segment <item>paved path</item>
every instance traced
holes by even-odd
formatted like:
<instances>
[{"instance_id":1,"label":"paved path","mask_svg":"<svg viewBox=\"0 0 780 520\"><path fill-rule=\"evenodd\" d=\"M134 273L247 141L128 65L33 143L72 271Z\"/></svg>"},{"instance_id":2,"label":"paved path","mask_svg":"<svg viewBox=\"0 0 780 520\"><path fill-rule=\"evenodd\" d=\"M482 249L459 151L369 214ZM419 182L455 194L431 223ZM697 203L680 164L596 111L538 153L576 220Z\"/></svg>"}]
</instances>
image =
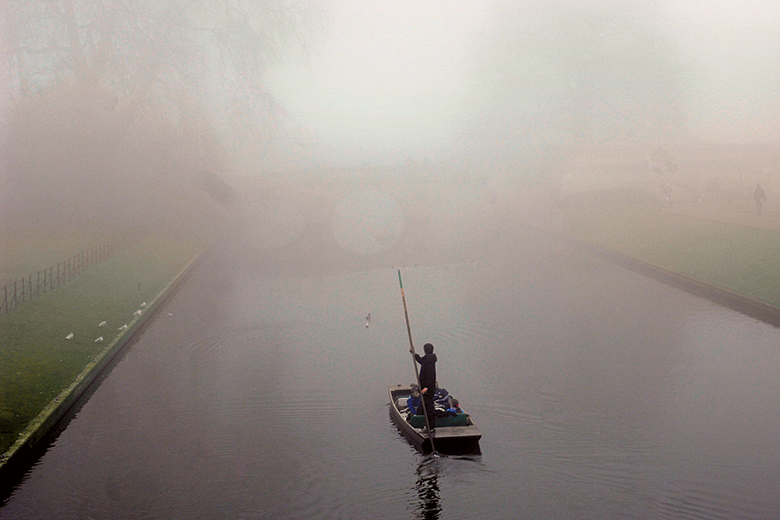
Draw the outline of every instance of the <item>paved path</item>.
<instances>
[{"instance_id":1,"label":"paved path","mask_svg":"<svg viewBox=\"0 0 780 520\"><path fill-rule=\"evenodd\" d=\"M678 203L663 210L683 215L692 216L747 226L759 227L759 228L780 230L780 211L767 203L762 216L757 216L755 204L752 200L739 200L731 202L710 201L699 203Z\"/></svg>"}]
</instances>

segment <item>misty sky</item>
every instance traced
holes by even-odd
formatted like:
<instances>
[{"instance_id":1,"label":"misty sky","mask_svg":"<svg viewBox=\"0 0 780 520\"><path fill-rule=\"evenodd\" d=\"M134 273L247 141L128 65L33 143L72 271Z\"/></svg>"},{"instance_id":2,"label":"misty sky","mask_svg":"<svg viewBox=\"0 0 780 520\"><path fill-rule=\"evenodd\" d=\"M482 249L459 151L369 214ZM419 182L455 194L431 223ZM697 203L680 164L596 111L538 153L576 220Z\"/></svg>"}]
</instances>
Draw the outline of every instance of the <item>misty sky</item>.
<instances>
[{"instance_id":1,"label":"misty sky","mask_svg":"<svg viewBox=\"0 0 780 520\"><path fill-rule=\"evenodd\" d=\"M327 16L327 31L317 43L309 64L293 63L271 70L267 78L270 90L283 102L292 120L318 136L321 148L375 149L396 154L400 162L409 157L420 159L451 140L479 109L473 101L474 45L496 16L490 1L445 0L384 2L378 1L318 0ZM748 0L737 2L723 0L669 1L654 14L673 37L686 73L686 114L695 137L727 141L780 141L780 4L772 0Z\"/></svg>"},{"instance_id":2,"label":"misty sky","mask_svg":"<svg viewBox=\"0 0 780 520\"><path fill-rule=\"evenodd\" d=\"M465 113L468 78L465 59L475 30L479 27L486 7L478 2L455 2L438 0L422 2L367 2L335 0L320 2L327 16L327 32L317 46L309 64L296 64L273 70L269 76L270 89L285 105L293 119L309 129L327 145L409 150L422 149L450 139Z\"/></svg>"}]
</instances>

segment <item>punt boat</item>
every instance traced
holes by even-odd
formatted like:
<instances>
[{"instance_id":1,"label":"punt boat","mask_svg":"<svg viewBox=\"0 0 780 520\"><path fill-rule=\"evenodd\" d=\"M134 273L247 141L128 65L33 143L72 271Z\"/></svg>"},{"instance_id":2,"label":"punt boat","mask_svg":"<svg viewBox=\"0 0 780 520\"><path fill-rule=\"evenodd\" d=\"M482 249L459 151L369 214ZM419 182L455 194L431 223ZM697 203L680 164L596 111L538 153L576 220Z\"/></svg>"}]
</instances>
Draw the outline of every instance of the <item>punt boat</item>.
<instances>
[{"instance_id":1,"label":"punt boat","mask_svg":"<svg viewBox=\"0 0 780 520\"><path fill-rule=\"evenodd\" d=\"M437 452L457 454L479 454L478 442L482 435L468 413L459 413L454 416L439 416L435 418L433 441L433 447ZM430 439L426 429L425 416L411 414L405 402L411 394L411 386L398 385L388 387L390 403L390 414L393 421L404 436L419 450L424 453L428 453L432 451Z\"/></svg>"}]
</instances>

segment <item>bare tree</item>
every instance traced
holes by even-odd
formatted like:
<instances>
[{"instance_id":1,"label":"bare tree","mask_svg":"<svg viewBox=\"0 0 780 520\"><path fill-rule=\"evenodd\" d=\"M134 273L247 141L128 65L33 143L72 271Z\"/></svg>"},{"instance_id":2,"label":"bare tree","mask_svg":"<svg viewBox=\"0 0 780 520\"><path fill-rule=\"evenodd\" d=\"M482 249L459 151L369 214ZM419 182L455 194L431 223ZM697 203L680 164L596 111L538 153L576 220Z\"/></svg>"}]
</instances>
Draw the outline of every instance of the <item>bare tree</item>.
<instances>
[{"instance_id":1,"label":"bare tree","mask_svg":"<svg viewBox=\"0 0 780 520\"><path fill-rule=\"evenodd\" d=\"M24 197L10 194L10 190L26 190L29 199L38 200L44 197L63 208L77 196L82 203L69 205L74 208L96 203L113 208L112 197L119 203L133 192L146 201L151 200L150 190L140 186L163 182L161 176L196 176L198 171L222 172L225 152L217 137L219 126L244 133L245 128L230 128L221 118L230 98L241 98L247 126L262 128L276 121L275 102L262 86L266 69L292 52L308 53L310 38L321 27L318 12L310 5L280 0L8 0L2 4L2 57L9 88L15 107L4 144L4 168L11 187L3 196L14 197L20 209Z\"/></svg>"},{"instance_id":2,"label":"bare tree","mask_svg":"<svg viewBox=\"0 0 780 520\"><path fill-rule=\"evenodd\" d=\"M317 11L307 4L293 4L280 0L8 0L5 4L5 58L12 72L17 97L27 96L56 79L68 78L91 94L108 89L115 98L101 100L110 107L115 103L143 105L153 96L175 100L182 92L204 87L206 83L241 85L248 96L254 91L249 87L261 81L269 64L280 60L291 47L307 53L309 37L319 26Z\"/></svg>"}]
</instances>

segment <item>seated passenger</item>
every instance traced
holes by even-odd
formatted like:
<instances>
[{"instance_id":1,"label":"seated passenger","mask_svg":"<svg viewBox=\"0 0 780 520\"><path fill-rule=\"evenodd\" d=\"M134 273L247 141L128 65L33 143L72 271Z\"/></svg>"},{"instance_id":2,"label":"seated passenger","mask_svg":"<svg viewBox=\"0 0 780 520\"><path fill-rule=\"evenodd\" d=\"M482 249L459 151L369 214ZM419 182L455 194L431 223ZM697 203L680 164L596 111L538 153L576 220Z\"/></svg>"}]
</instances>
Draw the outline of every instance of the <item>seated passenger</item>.
<instances>
[{"instance_id":1,"label":"seated passenger","mask_svg":"<svg viewBox=\"0 0 780 520\"><path fill-rule=\"evenodd\" d=\"M458 399L452 398L450 401L450 406L447 410L447 412L451 412L456 414L460 413L464 413L462 409L460 408Z\"/></svg>"},{"instance_id":2,"label":"seated passenger","mask_svg":"<svg viewBox=\"0 0 780 520\"><path fill-rule=\"evenodd\" d=\"M412 394L407 400L407 406L412 413L416 415L422 415L421 403L420 394L418 389L416 385L411 388Z\"/></svg>"},{"instance_id":3,"label":"seated passenger","mask_svg":"<svg viewBox=\"0 0 780 520\"><path fill-rule=\"evenodd\" d=\"M435 403L441 405L445 408L449 405L449 394L447 390L439 387L437 380L436 384L436 388L434 394L434 399Z\"/></svg>"}]
</instances>

